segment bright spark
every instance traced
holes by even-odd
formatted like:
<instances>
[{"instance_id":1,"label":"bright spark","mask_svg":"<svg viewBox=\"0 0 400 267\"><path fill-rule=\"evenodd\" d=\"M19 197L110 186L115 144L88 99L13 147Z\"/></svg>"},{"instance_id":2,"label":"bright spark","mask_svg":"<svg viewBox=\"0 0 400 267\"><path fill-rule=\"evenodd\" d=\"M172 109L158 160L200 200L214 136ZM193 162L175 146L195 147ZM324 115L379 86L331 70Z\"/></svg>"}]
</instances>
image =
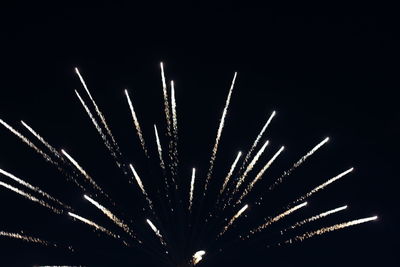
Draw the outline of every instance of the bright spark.
<instances>
[{"instance_id":1,"label":"bright spark","mask_svg":"<svg viewBox=\"0 0 400 267\"><path fill-rule=\"evenodd\" d=\"M193 254L192 259L193 265L195 265L199 263L203 258L203 256L207 253L203 250L200 250Z\"/></svg>"},{"instance_id":2,"label":"bright spark","mask_svg":"<svg viewBox=\"0 0 400 267\"><path fill-rule=\"evenodd\" d=\"M234 86L237 75L237 72L235 72L231 85L228 96L226 100L225 106L221 117L214 146L212 151L212 155L210 161L210 166L207 175L205 183L204 192L204 196L207 190L209 181L211 178L213 171L215 161L222 132L224 126L225 120L229 105Z\"/></svg>"},{"instance_id":3,"label":"bright spark","mask_svg":"<svg viewBox=\"0 0 400 267\"><path fill-rule=\"evenodd\" d=\"M154 212L154 209L153 204L146 191L143 184L141 179L134 168L132 164L129 164L129 166L132 172L137 183L146 199L151 210Z\"/></svg>"},{"instance_id":4,"label":"bright spark","mask_svg":"<svg viewBox=\"0 0 400 267\"><path fill-rule=\"evenodd\" d=\"M195 182L195 176L196 170L194 167L192 170L192 174L190 187L189 204L189 211L193 210L192 209L193 201L194 188Z\"/></svg>"},{"instance_id":5,"label":"bright spark","mask_svg":"<svg viewBox=\"0 0 400 267\"><path fill-rule=\"evenodd\" d=\"M248 207L247 203L246 205L241 208L231 219L228 223L218 235L217 238L223 235L228 229L236 220L237 219L243 214Z\"/></svg>"},{"instance_id":6,"label":"bright spark","mask_svg":"<svg viewBox=\"0 0 400 267\"><path fill-rule=\"evenodd\" d=\"M97 230L103 232L108 235L114 238L118 239L120 238L119 236L115 234L103 227L90 220L89 220L71 212L68 212L68 215L84 223L93 227Z\"/></svg>"},{"instance_id":7,"label":"bright spark","mask_svg":"<svg viewBox=\"0 0 400 267\"><path fill-rule=\"evenodd\" d=\"M227 185L233 173L240 158L243 152L239 151L236 158L235 159L226 177L225 177L223 185L220 191L220 194L222 194L226 188Z\"/></svg>"},{"instance_id":8,"label":"bright spark","mask_svg":"<svg viewBox=\"0 0 400 267\"><path fill-rule=\"evenodd\" d=\"M146 221L150 227L159 239L162 245L166 246L166 244L163 238L163 237L160 232L154 224L148 219L146 219Z\"/></svg>"},{"instance_id":9,"label":"bright spark","mask_svg":"<svg viewBox=\"0 0 400 267\"><path fill-rule=\"evenodd\" d=\"M132 117L137 133L138 136L143 150L147 158L148 156L149 158L148 154L141 128L138 119L134 110L134 108L128 92L125 88L125 93L128 103L131 113Z\"/></svg>"},{"instance_id":10,"label":"bright spark","mask_svg":"<svg viewBox=\"0 0 400 267\"><path fill-rule=\"evenodd\" d=\"M57 245L55 244L51 244L50 242L34 237L23 235L22 235L18 233L14 233L2 231L0 231L0 236L12 238L22 240L26 242L33 243L37 243L46 246L52 246L57 247Z\"/></svg>"},{"instance_id":11,"label":"bright spark","mask_svg":"<svg viewBox=\"0 0 400 267\"><path fill-rule=\"evenodd\" d=\"M160 161L160 165L163 170L165 170L165 165L162 154L162 147L160 141L158 132L157 127L154 123L154 128L156 140L158 151Z\"/></svg>"}]
</instances>

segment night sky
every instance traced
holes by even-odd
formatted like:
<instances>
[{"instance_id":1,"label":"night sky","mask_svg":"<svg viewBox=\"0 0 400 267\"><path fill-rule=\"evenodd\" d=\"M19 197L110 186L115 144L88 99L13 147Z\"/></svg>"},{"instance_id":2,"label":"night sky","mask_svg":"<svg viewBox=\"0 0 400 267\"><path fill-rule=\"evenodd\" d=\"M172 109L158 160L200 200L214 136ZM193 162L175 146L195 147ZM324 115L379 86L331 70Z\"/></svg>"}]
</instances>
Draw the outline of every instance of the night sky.
<instances>
[{"instance_id":1,"label":"night sky","mask_svg":"<svg viewBox=\"0 0 400 267\"><path fill-rule=\"evenodd\" d=\"M212 234L224 225L220 220L209 225L192 219L197 228L190 234L180 223L186 220L183 215L164 216L175 248L181 255L203 249L210 253L199 266L396 266L400 260L395 251L398 246L398 190L395 169L398 160L400 126L397 91L399 87L399 18L392 6L264 6L248 8L238 4L214 5L138 6L100 1L94 5L18 4L0 7L1 52L0 97L0 117L28 136L19 121L23 119L58 149L63 148L74 156L116 202L115 212L133 225L155 250L160 250L158 241L143 220L150 215L142 209L146 204L136 184L130 184L117 168L74 93L74 88L87 98L73 67L79 68L121 147L125 160L136 165L151 196L160 200L158 192L161 174L157 167L157 155L152 124L157 124L162 131L161 138L166 148L166 141L159 62L164 61L167 78L175 81L178 110L180 167L178 179L186 191L177 194L177 199L186 203L192 167L196 167L198 178L204 180L219 121L234 72L239 72L219 149L209 193L216 192L238 150L247 151L272 111L276 110L277 114L262 141L270 140L270 144L255 170L259 170L282 144L286 149L246 201L251 205L279 175L327 135L331 141L272 192L265 195L265 203L262 207L250 206L247 218L241 218L219 243L215 243ZM67 265L106 266L167 266L155 256L135 248L124 248L120 242L97 232L65 215L58 215L2 187L0 191L0 231L19 232L74 247L74 254L62 248L49 248L7 238L0 238L0 266ZM83 198L82 193L60 173L3 127L0 131L0 167L33 184L72 206L77 213L113 230L119 229ZM378 215L380 220L283 247L266 247L284 239L278 231L299 220L345 204L350 205L348 210L304 227L292 235L349 220ZM249 242L237 242L237 236L261 224L264 217L279 214L293 200L349 167L354 167L356 171L309 199L309 207L283 220ZM123 92L125 88L130 92L152 159L148 162L143 156ZM215 202L209 196L202 205L198 197L195 203L195 210L205 210ZM12 184L8 178L1 176L0 180ZM200 181L195 196L201 194ZM236 209L222 215L232 216ZM223 253L215 253L221 247Z\"/></svg>"}]
</instances>

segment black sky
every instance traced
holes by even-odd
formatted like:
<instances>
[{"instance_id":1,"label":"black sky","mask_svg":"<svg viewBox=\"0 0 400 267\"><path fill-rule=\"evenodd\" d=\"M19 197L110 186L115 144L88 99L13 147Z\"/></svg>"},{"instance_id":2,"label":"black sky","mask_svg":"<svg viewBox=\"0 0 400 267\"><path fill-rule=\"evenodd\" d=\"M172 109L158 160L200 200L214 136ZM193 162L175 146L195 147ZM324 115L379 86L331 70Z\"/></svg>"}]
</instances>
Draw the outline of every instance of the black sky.
<instances>
[{"instance_id":1,"label":"black sky","mask_svg":"<svg viewBox=\"0 0 400 267\"><path fill-rule=\"evenodd\" d=\"M266 177L264 187L296 159L326 136L331 136L331 143L284 183L263 209L255 210L256 216L248 219L254 225L265 216L276 214L286 203L334 175L353 165L356 169L353 174L310 200L309 215L347 203L351 208L341 215L313 224L314 228L354 218L380 215L379 221L281 248L266 249L266 245L277 237L266 235L249 244L231 243L226 251L205 260L203 266L393 266L400 260L395 253L398 235L397 180L395 173L398 156L399 117L398 104L399 20L392 6L262 6L249 8L235 3L211 6L190 5L138 6L100 1L95 5L67 4L37 4L5 6L0 9L1 35L0 118L17 127L21 119L29 123L58 148L66 148L120 201L118 211L137 220L133 212L142 206L139 192L132 192L114 167L100 140L74 94L74 89L82 90L73 68L78 66L110 123L126 157L140 166L148 165L139 156L140 151L122 91L126 88L130 90L146 137L151 144L153 138L152 125L163 123L159 62L164 60L168 77L176 82L180 132L181 176L187 184L192 166L197 166L199 174L205 175L220 115L234 71L239 73L216 164L216 179L223 175L237 151L247 149L272 110L277 110L278 114L266 137L271 140L268 157L283 143L287 149L271 175ZM46 239L73 244L81 251L71 254L61 249L48 249L4 238L0 239L1 258L0 266L21 266L71 264L97 266L162 266L154 258L140 252L122 249L117 242L96 234L87 227L62 216L58 216L0 187L0 230L26 232ZM0 134L0 167L10 171L77 207L77 211L108 226L109 222L83 200L79 191L64 181L64 177L2 128ZM231 238L248 226L243 221L231 232ZM300 214L278 225L283 227L304 217Z\"/></svg>"}]
</instances>

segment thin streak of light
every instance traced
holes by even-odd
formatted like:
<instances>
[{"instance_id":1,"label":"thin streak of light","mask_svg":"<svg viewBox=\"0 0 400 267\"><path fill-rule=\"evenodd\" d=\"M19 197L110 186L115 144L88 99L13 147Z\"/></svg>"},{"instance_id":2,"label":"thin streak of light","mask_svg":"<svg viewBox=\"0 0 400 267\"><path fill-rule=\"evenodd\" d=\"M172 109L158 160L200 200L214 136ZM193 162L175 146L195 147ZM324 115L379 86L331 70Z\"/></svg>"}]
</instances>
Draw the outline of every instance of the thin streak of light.
<instances>
[{"instance_id":1,"label":"thin streak of light","mask_svg":"<svg viewBox=\"0 0 400 267\"><path fill-rule=\"evenodd\" d=\"M269 141L266 141L265 143L257 153L253 159L248 165L245 171L241 176L237 184L236 185L236 190L238 190L240 186L244 181L248 173L253 169L256 164L258 160L265 150L265 149L269 143Z\"/></svg>"},{"instance_id":2,"label":"thin streak of light","mask_svg":"<svg viewBox=\"0 0 400 267\"><path fill-rule=\"evenodd\" d=\"M265 124L256 138L250 149L247 154L245 158L241 167L241 169L243 169L247 163L251 156L258 143L262 137L267 128L276 114L276 113L277 112L273 111L270 116L269 118Z\"/></svg>"},{"instance_id":3,"label":"thin streak of light","mask_svg":"<svg viewBox=\"0 0 400 267\"><path fill-rule=\"evenodd\" d=\"M316 187L312 190L306 194L294 201L293 204L300 202L309 197L315 193L323 189L329 185L330 184L341 178L354 170L354 168L351 168L347 170L326 181L326 182Z\"/></svg>"},{"instance_id":4,"label":"thin streak of light","mask_svg":"<svg viewBox=\"0 0 400 267\"><path fill-rule=\"evenodd\" d=\"M231 219L228 223L218 235L217 238L223 235L236 220L237 219L243 214L248 207L247 203L246 205L241 208Z\"/></svg>"},{"instance_id":5,"label":"thin streak of light","mask_svg":"<svg viewBox=\"0 0 400 267\"><path fill-rule=\"evenodd\" d=\"M164 68L163 62L160 62L161 74L162 84L164 103L164 110L166 118L167 124L167 133L170 138L171 135L171 126L170 109L168 99L168 95L166 81L165 77Z\"/></svg>"},{"instance_id":6,"label":"thin streak of light","mask_svg":"<svg viewBox=\"0 0 400 267\"><path fill-rule=\"evenodd\" d=\"M237 72L235 72L231 85L228 96L226 100L225 105L220 121L214 146L212 151L212 155L210 161L210 166L207 175L205 183L204 191L203 196L206 192L208 187L208 184L211 178L213 171L215 161L222 132L225 122L225 120L229 105L235 82L237 76Z\"/></svg>"},{"instance_id":7,"label":"thin streak of light","mask_svg":"<svg viewBox=\"0 0 400 267\"><path fill-rule=\"evenodd\" d=\"M175 92L174 81L171 81L171 99L172 119L173 141L171 138L171 142L173 142L173 147L170 148L174 151L172 151L172 171L173 175L177 176L177 168L179 163L178 150L178 127L177 116L176 105Z\"/></svg>"},{"instance_id":8,"label":"thin streak of light","mask_svg":"<svg viewBox=\"0 0 400 267\"><path fill-rule=\"evenodd\" d=\"M238 203L240 203L243 198L252 190L257 181L259 181L262 177L267 169L271 166L277 157L283 152L284 148L284 146L282 146L274 155L270 160L257 175L255 178L248 186L244 191L243 193L237 202Z\"/></svg>"},{"instance_id":9,"label":"thin streak of light","mask_svg":"<svg viewBox=\"0 0 400 267\"><path fill-rule=\"evenodd\" d=\"M136 239L139 243L141 243L133 233L132 231L127 224L126 224L109 210L93 199L86 195L83 197L100 210L111 220L118 226L121 228L128 234L132 237Z\"/></svg>"},{"instance_id":10,"label":"thin streak of light","mask_svg":"<svg viewBox=\"0 0 400 267\"><path fill-rule=\"evenodd\" d=\"M118 239L121 237L115 234L103 227L99 225L92 221L78 215L71 212L68 212L68 215L86 224L95 228L95 229L105 233L106 234L114 238Z\"/></svg>"},{"instance_id":11,"label":"thin streak of light","mask_svg":"<svg viewBox=\"0 0 400 267\"><path fill-rule=\"evenodd\" d=\"M102 129L95 118L86 104L76 89L75 92L77 96L85 110L91 120L97 131L101 137L105 145L114 159L118 167L122 166L121 165L115 152L112 146L109 142L107 138Z\"/></svg>"},{"instance_id":12,"label":"thin streak of light","mask_svg":"<svg viewBox=\"0 0 400 267\"><path fill-rule=\"evenodd\" d=\"M270 225L278 221L294 212L299 209L307 205L307 201L303 203L298 205L294 207L289 209L273 218L268 220L266 220L266 222L258 227L250 231L248 235L244 237L241 237L242 240L250 238L250 235L253 235L259 232L260 232L266 228Z\"/></svg>"},{"instance_id":13,"label":"thin streak of light","mask_svg":"<svg viewBox=\"0 0 400 267\"><path fill-rule=\"evenodd\" d=\"M329 141L329 137L326 137L326 138L314 147L305 155L299 160L288 170L283 173L269 188L269 190L272 190L284 180L282 179L288 176L297 168L302 164L312 155L320 148Z\"/></svg>"},{"instance_id":14,"label":"thin streak of light","mask_svg":"<svg viewBox=\"0 0 400 267\"><path fill-rule=\"evenodd\" d=\"M374 217L369 217L355 220L342 223L336 224L332 226L326 227L297 236L284 242L284 244L289 244L298 241L304 241L304 240L309 238L327 233L345 228L368 222L373 221L378 219L378 216L372 216Z\"/></svg>"},{"instance_id":15,"label":"thin streak of light","mask_svg":"<svg viewBox=\"0 0 400 267\"><path fill-rule=\"evenodd\" d=\"M154 128L156 140L158 152L160 161L160 165L163 170L165 170L165 165L162 154L162 148L159 137L157 128L155 124L154 123Z\"/></svg>"},{"instance_id":16,"label":"thin streak of light","mask_svg":"<svg viewBox=\"0 0 400 267\"><path fill-rule=\"evenodd\" d=\"M148 152L146 147L145 142L140 125L140 124L137 117L131 100L127 90L125 88L125 93L128 103L131 113L136 130L143 150L147 158L148 156L149 158Z\"/></svg>"},{"instance_id":17,"label":"thin streak of light","mask_svg":"<svg viewBox=\"0 0 400 267\"><path fill-rule=\"evenodd\" d=\"M53 201L67 209L71 209L72 208L68 206L57 199L53 197L47 193L43 191L39 188L34 186L27 182L21 179L10 173L5 171L2 169L0 169L0 173L10 178L20 184L40 194L48 199Z\"/></svg>"},{"instance_id":18,"label":"thin streak of light","mask_svg":"<svg viewBox=\"0 0 400 267\"><path fill-rule=\"evenodd\" d=\"M315 221L330 215L341 211L347 209L348 206L346 205L334 209L323 212L319 214L306 219L298 222L291 226L281 231L281 235L282 234L287 231L287 230L292 229L292 230L307 223Z\"/></svg>"},{"instance_id":19,"label":"thin streak of light","mask_svg":"<svg viewBox=\"0 0 400 267\"><path fill-rule=\"evenodd\" d=\"M67 158L79 171L89 182L92 186L108 198L109 198L105 192L101 189L91 177L79 164L76 160L69 155L66 151L62 149L61 151L63 155L65 155Z\"/></svg>"},{"instance_id":20,"label":"thin streak of light","mask_svg":"<svg viewBox=\"0 0 400 267\"><path fill-rule=\"evenodd\" d=\"M2 231L0 231L0 236L12 238L22 240L26 242L33 243L37 243L46 246L52 246L57 247L57 245L55 244L51 244L50 242L43 240L39 238L29 236L25 235L22 235L18 233L14 233Z\"/></svg>"},{"instance_id":21,"label":"thin streak of light","mask_svg":"<svg viewBox=\"0 0 400 267\"><path fill-rule=\"evenodd\" d=\"M62 214L63 212L63 210L58 209L54 207L48 203L35 197L30 194L23 191L17 188L5 183L1 181L0 180L0 185L22 196L47 208L51 210L57 214Z\"/></svg>"},{"instance_id":22,"label":"thin streak of light","mask_svg":"<svg viewBox=\"0 0 400 267\"><path fill-rule=\"evenodd\" d=\"M193 201L194 188L195 182L195 176L196 170L194 167L192 170L192 174L190 187L189 204L189 211L193 210L192 209Z\"/></svg>"},{"instance_id":23,"label":"thin streak of light","mask_svg":"<svg viewBox=\"0 0 400 267\"><path fill-rule=\"evenodd\" d=\"M225 177L223 185L220 191L220 194L222 194L226 188L227 185L231 177L242 154L242 153L243 152L239 151L236 158L235 159L226 177Z\"/></svg>"},{"instance_id":24,"label":"thin streak of light","mask_svg":"<svg viewBox=\"0 0 400 267\"><path fill-rule=\"evenodd\" d=\"M104 116L100 110L98 106L92 96L85 82L78 69L79 68L75 68L75 72L76 72L81 82L91 101L94 107L96 112L100 118L101 121L113 143L118 153L119 155L120 153L119 148L117 143L106 121Z\"/></svg>"},{"instance_id":25,"label":"thin streak of light","mask_svg":"<svg viewBox=\"0 0 400 267\"><path fill-rule=\"evenodd\" d=\"M166 246L166 244L162 235L155 225L148 219L146 219L146 221L150 227L159 239L162 245L165 246Z\"/></svg>"},{"instance_id":26,"label":"thin streak of light","mask_svg":"<svg viewBox=\"0 0 400 267\"><path fill-rule=\"evenodd\" d=\"M154 212L154 209L153 204L147 193L141 180L139 176L134 168L132 164L129 164L129 166L134 176L137 183L146 199L151 210Z\"/></svg>"},{"instance_id":27,"label":"thin streak of light","mask_svg":"<svg viewBox=\"0 0 400 267\"><path fill-rule=\"evenodd\" d=\"M52 160L51 157L40 149L27 138L12 127L1 119L0 118L0 123L15 135L19 138L26 144L33 149L38 153L47 161L57 166L58 166L57 163Z\"/></svg>"}]
</instances>

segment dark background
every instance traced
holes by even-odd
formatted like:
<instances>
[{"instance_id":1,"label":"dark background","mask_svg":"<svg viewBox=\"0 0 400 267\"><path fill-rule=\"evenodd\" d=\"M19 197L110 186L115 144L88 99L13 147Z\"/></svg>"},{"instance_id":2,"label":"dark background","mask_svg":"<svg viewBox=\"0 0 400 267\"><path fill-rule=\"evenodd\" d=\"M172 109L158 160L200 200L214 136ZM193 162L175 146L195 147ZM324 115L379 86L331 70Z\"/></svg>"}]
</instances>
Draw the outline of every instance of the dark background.
<instances>
[{"instance_id":1,"label":"dark background","mask_svg":"<svg viewBox=\"0 0 400 267\"><path fill-rule=\"evenodd\" d=\"M270 196L267 204L261 208L250 208L249 221L239 220L220 245L226 248L223 252L206 258L201 266L395 266L400 259L395 253L398 238L397 177L395 171L398 155L399 118L398 103L399 21L393 6L264 6L248 8L234 3L217 6L184 5L168 6L135 6L100 1L94 5L24 4L1 7L1 35L0 118L22 130L18 120L23 119L58 148L65 148L108 190L118 203L117 213L142 223L140 208L144 203L136 187L129 185L116 169L74 94L73 89L85 94L72 68L79 67L121 146L126 158L139 166L145 166L123 93L124 87L130 90L149 148L154 150L152 124L163 125L162 101L159 62L164 60L168 78L176 81L180 133L181 179L187 187L192 166L197 166L199 178L205 175L220 116L234 71L239 72L216 163L215 180L224 175L239 149L246 151L273 109L279 112L265 137L272 142L261 162L265 162L283 143L287 149L254 192L261 194L272 180L328 134L332 140ZM154 256L149 256L141 251L122 248L118 242L93 232L85 225L75 223L65 215L59 216L0 187L0 230L15 232L22 230L29 234L76 247L78 252L70 253L62 249L45 248L6 238L0 238L1 259L0 266L66 265L113 266L163 266ZM265 248L283 238L267 233L251 242L235 243L235 237L260 223L263 217L280 213L284 205L331 177L353 165L357 171L310 199L310 207L280 223L273 229L278 230L298 220L347 203L350 210L309 225L311 229L357 218L379 215L378 221L280 248ZM65 181L64 177L3 128L0 132L0 166L74 206L77 212L102 224L113 227L101 214L82 199L80 191ZM205 241L188 245L211 252L215 247ZM156 185L150 179L142 178L150 189ZM152 237L152 233L143 227L143 235ZM1 176L1 181L12 182ZM157 240L151 240L157 249Z\"/></svg>"}]
</instances>

